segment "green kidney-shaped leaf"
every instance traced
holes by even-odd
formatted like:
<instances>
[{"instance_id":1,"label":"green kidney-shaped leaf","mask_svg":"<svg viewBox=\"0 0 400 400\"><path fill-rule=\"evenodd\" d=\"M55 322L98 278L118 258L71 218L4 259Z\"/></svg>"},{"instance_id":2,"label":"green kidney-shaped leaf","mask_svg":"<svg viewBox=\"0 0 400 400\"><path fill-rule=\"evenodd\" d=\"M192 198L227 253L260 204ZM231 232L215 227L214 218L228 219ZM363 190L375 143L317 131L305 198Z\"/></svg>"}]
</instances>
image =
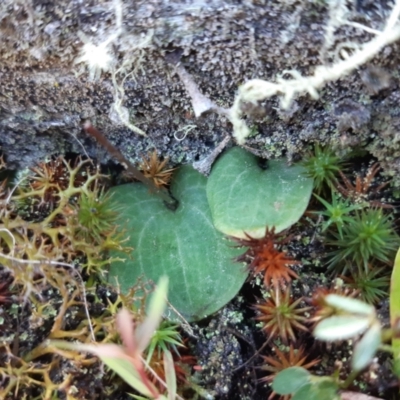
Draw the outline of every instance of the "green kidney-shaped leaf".
<instances>
[{"instance_id":1,"label":"green kidney-shaped leaf","mask_svg":"<svg viewBox=\"0 0 400 400\"><path fill-rule=\"evenodd\" d=\"M117 278L123 292L134 285L141 275L155 282L163 275L169 276L169 287L168 298L172 305L189 321L200 319L218 310L236 295L247 276L244 266L232 260L242 252L234 247L213 225L205 191L206 178L190 167L181 167L179 171L175 174L171 190L180 203L176 211L172 211L166 208L162 201L141 184L137 183L124 185L113 188L114 198L121 208L119 223L126 228L130 237L128 244L134 248L131 259L127 259L125 263L115 261L110 268L110 282ZM172 320L175 316L173 311L169 310Z\"/></svg>"},{"instance_id":2,"label":"green kidney-shaped leaf","mask_svg":"<svg viewBox=\"0 0 400 400\"><path fill-rule=\"evenodd\" d=\"M272 386L273 391L280 395L286 395L291 394L297 391L301 387L309 382L310 374L307 370L301 367L290 367L283 370L277 374L273 381Z\"/></svg>"},{"instance_id":3,"label":"green kidney-shaped leaf","mask_svg":"<svg viewBox=\"0 0 400 400\"><path fill-rule=\"evenodd\" d=\"M228 151L215 163L207 183L207 195L211 210L215 227L225 234L236 237L245 238L244 231L253 237L264 237L266 226L275 228L275 232L282 231L298 221L303 214L309 202L313 186L313 180L306 177L304 168L299 165L288 166L286 160L269 160L266 169L260 168L256 157L240 148L236 147Z\"/></svg>"}]
</instances>

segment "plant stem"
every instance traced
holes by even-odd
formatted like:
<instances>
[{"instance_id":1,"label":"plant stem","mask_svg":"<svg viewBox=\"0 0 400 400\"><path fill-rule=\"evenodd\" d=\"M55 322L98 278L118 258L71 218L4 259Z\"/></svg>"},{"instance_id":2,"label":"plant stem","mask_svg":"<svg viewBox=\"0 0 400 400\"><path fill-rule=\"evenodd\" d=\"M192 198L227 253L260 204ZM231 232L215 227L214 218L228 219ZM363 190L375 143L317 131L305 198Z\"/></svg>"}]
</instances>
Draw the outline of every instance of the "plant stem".
<instances>
[{"instance_id":1,"label":"plant stem","mask_svg":"<svg viewBox=\"0 0 400 400\"><path fill-rule=\"evenodd\" d=\"M351 371L347 378L346 379L343 383L339 383L339 385L341 389L347 389L352 383L359 373L361 371Z\"/></svg>"},{"instance_id":2,"label":"plant stem","mask_svg":"<svg viewBox=\"0 0 400 400\"><path fill-rule=\"evenodd\" d=\"M115 157L124 167L133 178L143 183L153 193L159 196L166 204L169 209L175 210L178 205L178 201L170 195L166 189L161 187L157 187L150 179L146 178L142 172L137 168L130 163L128 159L101 133L88 121L84 125L85 131L92 136L109 152L111 156Z\"/></svg>"}]
</instances>

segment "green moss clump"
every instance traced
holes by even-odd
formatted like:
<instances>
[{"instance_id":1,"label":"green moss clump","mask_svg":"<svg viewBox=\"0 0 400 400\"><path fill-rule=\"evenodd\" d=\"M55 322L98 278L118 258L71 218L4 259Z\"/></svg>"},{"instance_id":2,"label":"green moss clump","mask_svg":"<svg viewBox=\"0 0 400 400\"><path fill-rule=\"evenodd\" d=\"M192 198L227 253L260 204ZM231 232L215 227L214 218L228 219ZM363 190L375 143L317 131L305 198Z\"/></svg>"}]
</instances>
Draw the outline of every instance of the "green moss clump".
<instances>
[{"instance_id":1,"label":"green moss clump","mask_svg":"<svg viewBox=\"0 0 400 400\"><path fill-rule=\"evenodd\" d=\"M342 226L342 233L333 233L334 237L328 244L336 248L329 255L331 267L347 261L365 269L367 272L369 263L374 260L388 263L392 261L399 246L400 240L393 228L392 222L389 216L383 214L382 209L365 209L357 213Z\"/></svg>"}]
</instances>

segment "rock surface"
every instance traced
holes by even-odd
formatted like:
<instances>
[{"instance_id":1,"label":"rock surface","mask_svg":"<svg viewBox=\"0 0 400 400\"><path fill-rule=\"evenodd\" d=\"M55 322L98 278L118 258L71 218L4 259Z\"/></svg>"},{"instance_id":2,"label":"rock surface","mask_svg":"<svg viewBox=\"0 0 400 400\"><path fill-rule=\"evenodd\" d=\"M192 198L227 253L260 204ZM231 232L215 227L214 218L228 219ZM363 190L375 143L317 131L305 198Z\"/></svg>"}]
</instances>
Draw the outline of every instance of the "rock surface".
<instances>
[{"instance_id":1,"label":"rock surface","mask_svg":"<svg viewBox=\"0 0 400 400\"><path fill-rule=\"evenodd\" d=\"M25 167L53 154L69 152L84 153L105 162L109 157L103 149L82 131L82 122L90 119L133 163L153 147L176 163L191 163L207 156L232 130L229 119L213 112L204 113L196 119L190 98L175 69L177 61L189 73L201 92L220 107L230 107L241 84L252 78L274 80L286 70L296 70L305 76L313 74L316 66L330 63L352 51L355 43L363 43L375 36L353 23L365 25L371 29L382 30L391 9L390 2L363 0L343 4L344 20L354 22L335 26L332 38L327 27L330 16L326 1L188 0L83 1L77 0L2 0L0 7L0 77L2 85L0 96L0 146L11 168ZM343 155L352 148L362 146L379 159L386 174L397 175L400 170L400 137L399 42L386 46L376 57L353 74L326 85L320 92L320 100L313 100L308 95L297 98L288 110L283 111L276 96L257 104L243 104L243 111L253 134L245 144L264 157L287 156L289 160L297 159L315 142L328 143ZM143 136L128 128L129 123L147 134ZM107 52L95 53L103 45Z\"/></svg>"}]
</instances>

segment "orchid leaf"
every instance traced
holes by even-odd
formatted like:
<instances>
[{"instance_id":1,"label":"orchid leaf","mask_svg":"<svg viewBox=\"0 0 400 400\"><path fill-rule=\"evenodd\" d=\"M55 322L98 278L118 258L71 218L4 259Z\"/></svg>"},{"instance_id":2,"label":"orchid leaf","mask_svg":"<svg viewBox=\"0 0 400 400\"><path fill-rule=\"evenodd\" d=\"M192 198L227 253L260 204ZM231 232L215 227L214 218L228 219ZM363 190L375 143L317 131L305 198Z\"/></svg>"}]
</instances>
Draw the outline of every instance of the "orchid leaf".
<instances>
[{"instance_id":1,"label":"orchid leaf","mask_svg":"<svg viewBox=\"0 0 400 400\"><path fill-rule=\"evenodd\" d=\"M117 280L123 292L127 292L130 287L134 286L141 277L154 282L158 280L160 276L165 275L169 277L169 294L168 299L173 307L168 307L166 316L170 319L180 321L182 316L189 321L201 319L217 311L235 296L247 277L246 268L233 260L243 251L234 247L230 241L214 228L206 194L206 178L189 166L185 166L180 168L173 177L170 191L179 202L178 208L174 211L167 208L161 199L151 194L145 186L140 183L128 184L113 188L114 198L120 207L119 224L127 230L130 237L126 244L134 248L132 256L124 262L113 262L110 268L109 278L112 283ZM180 316L175 313L176 309Z\"/></svg>"},{"instance_id":2,"label":"orchid leaf","mask_svg":"<svg viewBox=\"0 0 400 400\"><path fill-rule=\"evenodd\" d=\"M255 156L239 147L235 147L224 153L214 165L207 183L207 195L215 227L226 235L242 238L246 238L245 233L253 237L262 237L265 233L265 227L274 228L276 233L289 227L298 221L305 211L310 199L313 187L313 179L306 176L304 167L300 165L288 165L287 160L281 159L268 161L265 168L261 168L258 160Z\"/></svg>"},{"instance_id":3,"label":"orchid leaf","mask_svg":"<svg viewBox=\"0 0 400 400\"><path fill-rule=\"evenodd\" d=\"M276 375L273 381L272 386L273 391L281 395L287 395L291 394L295 392L302 386L308 383L311 375L307 370L301 367L290 367L283 370Z\"/></svg>"}]
</instances>

